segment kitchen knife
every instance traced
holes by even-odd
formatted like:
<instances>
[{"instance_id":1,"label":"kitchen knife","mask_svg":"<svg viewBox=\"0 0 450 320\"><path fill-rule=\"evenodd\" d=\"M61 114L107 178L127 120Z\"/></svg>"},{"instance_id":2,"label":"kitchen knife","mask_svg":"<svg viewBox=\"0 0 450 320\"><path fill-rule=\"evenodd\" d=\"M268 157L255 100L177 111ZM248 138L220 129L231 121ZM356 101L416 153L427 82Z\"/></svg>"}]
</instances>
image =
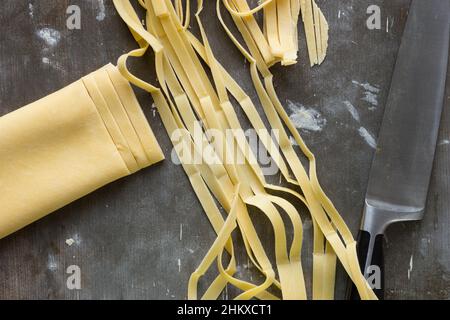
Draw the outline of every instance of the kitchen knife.
<instances>
[{"instance_id":1,"label":"kitchen knife","mask_svg":"<svg viewBox=\"0 0 450 320\"><path fill-rule=\"evenodd\" d=\"M384 296L383 234L388 226L396 222L421 220L424 214L444 99L449 50L450 24L450 0L413 0L410 9L393 76L382 125L380 130L377 149L372 165L366 197L361 229L358 239L358 254L362 270L371 285L375 285L374 291L381 300ZM351 284L348 293L350 299L358 299L356 288Z\"/></svg>"}]
</instances>

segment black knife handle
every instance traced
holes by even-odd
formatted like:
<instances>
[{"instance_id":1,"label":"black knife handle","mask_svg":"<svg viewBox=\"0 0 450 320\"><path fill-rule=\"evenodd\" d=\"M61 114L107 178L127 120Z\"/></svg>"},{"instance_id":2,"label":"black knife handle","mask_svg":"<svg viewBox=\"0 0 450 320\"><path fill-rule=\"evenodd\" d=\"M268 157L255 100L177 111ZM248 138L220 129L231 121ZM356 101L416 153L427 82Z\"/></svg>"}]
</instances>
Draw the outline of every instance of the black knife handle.
<instances>
[{"instance_id":1,"label":"black knife handle","mask_svg":"<svg viewBox=\"0 0 450 320\"><path fill-rule=\"evenodd\" d=\"M357 247L359 263L361 267L361 270L372 287L379 300L384 300L384 262L383 245L384 239L383 235L377 235L374 240L370 233L365 231L360 231L358 235L358 243ZM359 300L360 298L355 285L350 280L347 291L347 296L349 300ZM372 251L371 258L367 259L369 251ZM367 261L371 262L366 265ZM371 246L372 250L369 250Z\"/></svg>"}]
</instances>

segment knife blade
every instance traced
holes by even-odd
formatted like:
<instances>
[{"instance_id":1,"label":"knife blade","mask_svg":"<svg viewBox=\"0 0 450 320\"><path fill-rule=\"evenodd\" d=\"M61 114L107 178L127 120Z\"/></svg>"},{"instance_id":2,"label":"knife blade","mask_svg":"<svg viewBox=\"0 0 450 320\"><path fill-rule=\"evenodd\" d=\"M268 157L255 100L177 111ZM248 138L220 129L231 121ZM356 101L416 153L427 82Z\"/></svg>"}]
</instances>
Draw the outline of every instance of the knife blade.
<instances>
[{"instance_id":1,"label":"knife blade","mask_svg":"<svg viewBox=\"0 0 450 320\"><path fill-rule=\"evenodd\" d=\"M377 150L372 164L365 202L361 229L358 239L358 256L362 270L378 297L383 300L384 291L383 235L387 227L396 222L421 220L424 216L444 99L449 50L450 24L450 0L412 0L411 6L396 63L381 128L379 133ZM354 286L350 286L349 299L357 299L357 293Z\"/></svg>"}]
</instances>

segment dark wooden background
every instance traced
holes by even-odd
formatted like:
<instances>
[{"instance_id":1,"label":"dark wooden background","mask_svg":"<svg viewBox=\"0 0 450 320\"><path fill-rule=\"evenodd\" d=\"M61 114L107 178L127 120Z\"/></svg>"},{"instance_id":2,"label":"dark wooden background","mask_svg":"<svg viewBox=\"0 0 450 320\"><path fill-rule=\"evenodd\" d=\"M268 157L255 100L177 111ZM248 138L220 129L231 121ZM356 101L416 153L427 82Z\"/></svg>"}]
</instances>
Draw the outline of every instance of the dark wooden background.
<instances>
[{"instance_id":1,"label":"dark wooden background","mask_svg":"<svg viewBox=\"0 0 450 320\"><path fill-rule=\"evenodd\" d=\"M186 299L188 277L200 261L214 239L214 235L182 169L170 161L171 146L157 114L151 108L152 102L148 94L136 91L168 160L132 176L107 186L7 238L0 241L0 299ZM322 184L354 232L358 229L373 150L357 132L362 126L375 135L378 131L410 0L318 0L331 26L329 56L321 67L309 69L302 32L300 63L287 69L274 67L277 89L281 98L317 110L327 123L321 132L301 131L304 137L317 156ZM121 54L136 47L127 29L117 14L110 0L2 0L0 8L0 116L46 95L117 59ZM450 208L449 204L450 116L450 91L447 89L446 102L426 216L423 222L399 224L388 229L386 243L387 299L450 299ZM251 96L255 97L245 61L224 34L216 19L213 1L206 1L205 23L217 56ZM381 7L383 26L381 30L368 30L365 25L367 7L374 3ZM82 290L71 291L66 288L66 267L78 264L82 274ZM66 25L66 9L71 3L81 7L81 30L67 30ZM377 107L364 101L365 89L353 82L370 84L380 88ZM51 45L37 35L45 27L60 32L60 39ZM309 238L305 245L304 262L309 282L311 266L311 242ZM336 297L344 298L345 275L339 270ZM253 216L265 234L264 240L269 243L273 236L267 224ZM153 79L152 62L140 64L139 72ZM354 120L346 108L345 101L352 103L360 114L360 122ZM240 260L240 275L253 278L253 269ZM304 215L306 235L311 236L311 220ZM66 239L75 239L73 246L66 245Z\"/></svg>"}]
</instances>

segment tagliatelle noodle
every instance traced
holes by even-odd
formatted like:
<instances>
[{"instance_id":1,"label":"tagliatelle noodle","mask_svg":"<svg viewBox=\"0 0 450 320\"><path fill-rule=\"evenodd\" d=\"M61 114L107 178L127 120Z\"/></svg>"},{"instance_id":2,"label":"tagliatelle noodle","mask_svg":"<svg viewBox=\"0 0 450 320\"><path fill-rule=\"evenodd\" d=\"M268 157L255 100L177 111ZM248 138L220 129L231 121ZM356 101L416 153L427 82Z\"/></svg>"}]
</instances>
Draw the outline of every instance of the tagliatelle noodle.
<instances>
[{"instance_id":1,"label":"tagliatelle noodle","mask_svg":"<svg viewBox=\"0 0 450 320\"><path fill-rule=\"evenodd\" d=\"M221 17L218 0L217 5L218 16L228 35L239 49L251 63L251 75L268 119L272 126L283 132L283 124L278 117L277 112L310 162L310 185L307 181L307 176L299 160L295 156L287 135L280 134L280 146L292 170L304 193L312 215L328 241L326 249L325 253L317 252L314 256L321 257L314 269L319 272L323 271L322 279L334 279L334 272L329 265L333 265L333 251L328 245L331 245L350 277L355 282L362 299L377 299L359 270L359 265L356 253L356 244L350 231L333 205L321 188L317 178L315 157L307 147L279 101L273 86L273 77L260 55L254 42L240 17L231 13L235 23L250 50L252 56L242 47L229 30ZM315 287L319 292L316 296L329 296L331 292L326 280L319 282L327 286L325 295L319 291L325 288ZM265 86L260 82L258 70L264 79ZM335 231L336 227L340 235Z\"/></svg>"},{"instance_id":2,"label":"tagliatelle noodle","mask_svg":"<svg viewBox=\"0 0 450 320\"><path fill-rule=\"evenodd\" d=\"M235 16L242 18L244 24L255 41L257 47L268 66L272 66L276 62L280 61L282 65L291 65L297 63L297 52L299 48L298 41L298 19L301 11L303 24L306 36L308 52L311 66L322 63L325 59L328 45L328 24L322 12L314 0L268 0L251 10L246 0L224 0L224 4L228 11ZM262 10L264 11L263 22L263 29L262 31L253 15Z\"/></svg>"},{"instance_id":3,"label":"tagliatelle noodle","mask_svg":"<svg viewBox=\"0 0 450 320\"><path fill-rule=\"evenodd\" d=\"M297 39L294 35L297 28L298 13L296 18L291 10L291 0L277 0L274 1L264 8L264 26L265 34L274 55L280 59L282 64L285 65L295 64L297 60Z\"/></svg>"},{"instance_id":4,"label":"tagliatelle noodle","mask_svg":"<svg viewBox=\"0 0 450 320\"><path fill-rule=\"evenodd\" d=\"M332 299L334 295L334 284L335 262L334 254L328 245L325 249L324 242L324 237L313 218L315 228L314 233L314 256L313 275L314 279L313 284L313 297L316 299ZM252 66L252 77L258 90L263 106L266 106L265 111L272 115L272 124L278 120L278 128L282 128L273 109L274 108L268 96L259 80L259 76L257 74L256 67ZM247 43L250 44L253 53L258 56L255 46L252 46L253 42L242 23L237 18L233 17L238 27ZM286 135L284 136L284 146L290 154L290 159L297 159ZM267 79L271 80L271 75L261 58L257 61L259 69L264 70ZM244 50L244 54L251 60L253 59ZM218 11L220 20L222 21L220 11ZM237 39L231 39L236 43L237 43ZM226 29L227 33L231 34L228 29ZM301 167L300 163L297 167ZM292 180L288 180L289 182L293 182ZM241 52L243 49L241 46Z\"/></svg>"},{"instance_id":5,"label":"tagliatelle noodle","mask_svg":"<svg viewBox=\"0 0 450 320\"><path fill-rule=\"evenodd\" d=\"M264 264L269 266L264 269L271 269L270 264L270 263L265 255L261 245L260 243L258 244L259 241L257 237L256 231L254 231L253 227L250 221L249 220L248 214L246 214L248 215L243 217L247 220L242 223L248 230L244 231L248 234L250 232L253 245L254 248L255 246L255 240L256 242L256 250L253 248L253 249L258 257L259 255L259 260L263 260ZM152 92L153 95L158 96L160 95L160 91L155 89L154 87L144 83L130 74L123 68L123 72L133 81L138 85L144 88L148 91ZM267 284L270 284L276 281L272 278L274 277L274 272L269 270L269 271L265 272L269 274L268 279L270 281L266 281L266 283L265 287L261 287L261 286L255 290L253 290L253 292L256 296L261 295L259 292L263 291L266 286L267 288ZM266 202L262 201L255 201L257 205L265 207L264 203L266 203L266 211L269 211L269 215L270 214L276 219L277 215L277 211L274 207L269 205L269 209L267 209L267 200ZM135 23L130 23L137 29L133 31L140 31L142 32L144 30L138 30L141 28ZM120 58L119 65L125 66L124 65L123 61L124 62L126 58L126 56L121 59ZM130 16L123 13L123 17L128 20L129 23L130 21ZM124 8L119 7L120 6L124 4L122 3L116 3L116 5L120 5L118 7L119 11ZM155 99L155 103L158 107L159 101L159 97L155 97L158 99ZM128 55L138 55L137 52L133 52ZM282 239L283 237L278 236L277 239ZM136 32L132 33L136 36ZM144 54L140 51L140 55ZM139 37L137 40L141 41L140 40ZM166 122L168 121L162 120ZM281 251L281 255L282 257L282 253ZM280 249L277 250L280 251ZM160 79L162 78L161 76Z\"/></svg>"},{"instance_id":6,"label":"tagliatelle noodle","mask_svg":"<svg viewBox=\"0 0 450 320\"><path fill-rule=\"evenodd\" d=\"M281 287L283 298L306 298L298 251L301 249L301 221L294 207L283 199L269 195L264 191L265 184L254 165L249 165L247 160L246 165L232 164L225 164L225 170L228 176L218 174L219 168L207 165L191 166L188 162L183 165L200 200L209 218L221 215L213 206L213 200L205 185L193 180L192 176L201 177L228 213L228 217L224 225L223 219L213 218L213 225L219 237L191 279L189 287L189 298L197 298L196 283L198 279L217 257L220 274L204 295L205 298L216 298L228 282L245 291L237 298L275 298L266 289L273 284ZM213 57L198 15L197 19L202 31L206 58L211 68L218 95L213 89L192 47L192 35L188 34L182 25L170 1L161 2L149 1L143 2L147 9L147 26L153 25L152 36L143 28L128 1L114 1L119 12L129 26L142 49L133 51L119 59L119 65L124 75L132 82L151 93L170 136L178 129L184 129L186 139L195 149L197 141L192 141L192 124L184 126L186 122L192 123L194 116L188 110L189 101L200 119L205 119L204 125L223 130L238 127L237 118L227 99L225 88L229 90L235 84ZM226 247L231 256L229 267L225 270L222 266L221 255L226 243L231 243L231 233L235 229L233 215L243 236L245 246L252 261L266 276L266 281L258 286L233 278L235 267L234 253L230 245ZM156 88L133 76L126 68L126 60L128 56L142 56L148 48L143 39L154 41L156 37L163 45L163 49L153 43L158 78L166 97ZM274 272L248 215L245 204L260 208L267 216L274 227L276 247L277 267L281 282L276 281ZM290 217L293 224L295 241L291 247L291 255L287 256L285 229L279 213L272 203L279 205ZM224 160L220 150L227 147L225 140L217 140L214 145L219 157ZM242 141L241 136L236 135L238 153L247 150L246 144ZM286 188L272 187L283 192L287 192ZM182 85L176 84L175 73ZM234 88L233 96L241 94ZM175 103L171 101L170 94L174 97ZM201 10L201 1L199 7L199 14ZM220 231L217 225L222 225ZM300 200L304 197L297 195ZM252 120L258 118L253 115ZM205 206L205 202L212 204Z\"/></svg>"},{"instance_id":7,"label":"tagliatelle noodle","mask_svg":"<svg viewBox=\"0 0 450 320\"><path fill-rule=\"evenodd\" d=\"M332 252L324 253L324 240L320 230L321 229L315 228L314 237L315 237L314 244L314 270L313 274L314 278L313 287L313 297L317 299L332 299L334 292L334 281L326 281L334 277L334 265L333 261L334 259ZM264 89L259 81L259 79L256 70L252 64L252 77L254 80L258 90L263 106L266 106L265 111L270 110L270 100L267 96L267 94L263 95ZM291 144L289 143L286 136L284 138L285 148ZM249 41L250 38L247 33L243 33L244 39ZM245 30L242 25L243 24L237 24L239 30ZM260 61L261 68L264 68L264 62ZM274 117L274 113L272 110L272 119L277 119ZM290 151L292 156L293 150L287 150ZM221 20L220 12L219 10L219 17ZM266 69L266 74L270 74ZM330 262L326 266L325 262ZM248 58L252 59L247 53ZM230 33L228 29L226 29L228 33ZM317 226L314 222L314 226L317 227Z\"/></svg>"},{"instance_id":8,"label":"tagliatelle noodle","mask_svg":"<svg viewBox=\"0 0 450 320\"><path fill-rule=\"evenodd\" d=\"M280 275L282 291L285 298L300 298L295 287L299 282L303 284L304 282L298 265L299 261L292 262L287 258L285 241L286 237L283 223L279 213L269 200L264 190L262 185L258 185L258 181L256 179L250 186L257 195L246 195L245 202L258 208L268 216L274 226L276 245L277 268ZM159 20L168 37L177 47L177 54L182 63L185 72L191 75L190 79L194 78L193 68L190 68L189 64L197 61L199 76L198 81L204 81L204 88L211 88L209 81L198 60L189 44L184 41L183 35L184 30L176 30L176 24L173 20L171 25L168 18L165 16ZM227 125L220 109L220 105L210 105L210 101L217 101L214 91L210 90L207 97L200 98L201 104L206 115L207 123L212 124L215 129L220 128L224 129ZM202 85L198 86L198 82L192 84L198 87L197 91L201 92ZM154 8L161 3L152 2ZM247 168L244 167L237 166L238 171ZM217 114L212 113L213 108L217 108ZM253 175L246 175L252 182ZM191 59L184 59L188 54ZM296 208L289 207L290 211ZM174 12L170 17L175 17ZM170 9L170 1L167 5ZM216 146L220 149L224 146ZM245 175L244 171L241 176ZM149 8L148 12L152 11ZM304 292L304 289L299 292ZM296 290L292 289L293 286Z\"/></svg>"},{"instance_id":9,"label":"tagliatelle noodle","mask_svg":"<svg viewBox=\"0 0 450 320\"><path fill-rule=\"evenodd\" d=\"M325 59L328 46L328 32L329 26L322 12L318 7L314 0L300 0L302 17L304 24L309 55L311 66L322 63Z\"/></svg>"},{"instance_id":10,"label":"tagliatelle noodle","mask_svg":"<svg viewBox=\"0 0 450 320\"><path fill-rule=\"evenodd\" d=\"M202 33L203 42L204 41L209 62L218 91L222 93L223 98L221 98L222 102L223 110L229 110L226 113L231 128L238 129L239 125L236 115L233 111L232 106L226 94L226 89L222 75L221 69L218 63L214 57L199 17L201 6L197 15L198 22ZM271 196L267 196L271 201L281 207L289 216L294 228L294 237L291 249L290 259L298 264L297 268L301 269L300 257L302 238L302 228L300 216L296 212L294 208L285 200L281 198ZM285 191L284 188L280 188L279 191ZM293 285L297 284L294 280ZM269 186L265 185L266 189ZM231 124L233 122L236 124Z\"/></svg>"}]
</instances>

